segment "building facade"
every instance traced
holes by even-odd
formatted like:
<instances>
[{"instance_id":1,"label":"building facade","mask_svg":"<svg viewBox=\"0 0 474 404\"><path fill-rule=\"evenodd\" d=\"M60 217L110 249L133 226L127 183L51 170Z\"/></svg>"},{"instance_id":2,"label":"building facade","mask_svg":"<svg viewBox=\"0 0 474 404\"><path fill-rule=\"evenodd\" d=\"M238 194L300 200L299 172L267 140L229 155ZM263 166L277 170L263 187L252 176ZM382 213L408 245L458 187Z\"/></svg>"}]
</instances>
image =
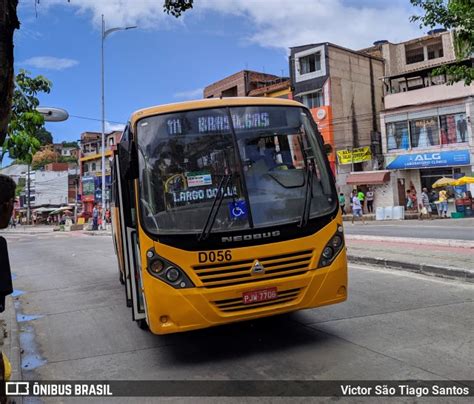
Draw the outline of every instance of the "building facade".
<instances>
[{"instance_id":1,"label":"building facade","mask_svg":"<svg viewBox=\"0 0 474 404\"><path fill-rule=\"evenodd\" d=\"M337 180L338 189L347 194L352 187L347 185L347 178L351 172L378 169L381 152L379 148L379 129L378 115L382 107L383 88L379 79L383 74L383 60L370 54L351 50L329 43L315 43L291 48L289 63L293 98L305 104L310 110L326 143L332 146L333 151L329 156L330 163Z\"/></svg>"},{"instance_id":2,"label":"building facade","mask_svg":"<svg viewBox=\"0 0 474 404\"><path fill-rule=\"evenodd\" d=\"M101 133L97 132L85 132L81 134L81 139L79 163L80 167L80 178L79 191L85 214L90 216L95 203L102 204L102 156ZM106 207L108 207L110 196L111 179L110 174L110 159L115 148L122 134L122 131L115 131L106 134L105 153L105 174L106 196Z\"/></svg>"},{"instance_id":3,"label":"building facade","mask_svg":"<svg viewBox=\"0 0 474 404\"><path fill-rule=\"evenodd\" d=\"M257 96L251 92L260 89L284 82L288 80L288 78L281 77L274 75L247 70L243 70L216 82L205 87L203 93L204 98L234 97ZM288 94L288 92L285 93L286 88L280 88L276 91L274 87L270 92L282 91L282 95ZM264 97L264 91L260 94Z\"/></svg>"},{"instance_id":4,"label":"building facade","mask_svg":"<svg viewBox=\"0 0 474 404\"><path fill-rule=\"evenodd\" d=\"M386 195L385 206L405 205L408 190L419 195L425 186L430 191L434 182L444 176L454 178L464 175L472 175L474 160L473 125L474 111L474 85L467 86L462 83L448 85L445 75L433 76L433 68L453 63L456 59L451 32L437 30L426 36L397 44L386 42L380 46L385 62L385 74L383 78L385 107L380 116L380 121L385 168L391 172L391 186ZM472 60L464 62L472 64Z\"/></svg>"}]
</instances>

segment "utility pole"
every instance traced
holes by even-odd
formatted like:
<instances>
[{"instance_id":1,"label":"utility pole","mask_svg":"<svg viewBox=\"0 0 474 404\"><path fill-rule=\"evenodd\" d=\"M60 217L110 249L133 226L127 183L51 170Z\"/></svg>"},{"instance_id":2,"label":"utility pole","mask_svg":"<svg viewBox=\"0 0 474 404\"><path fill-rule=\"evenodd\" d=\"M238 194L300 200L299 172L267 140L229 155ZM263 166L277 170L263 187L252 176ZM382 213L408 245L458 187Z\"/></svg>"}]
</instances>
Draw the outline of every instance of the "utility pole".
<instances>
[{"instance_id":1,"label":"utility pole","mask_svg":"<svg viewBox=\"0 0 474 404\"><path fill-rule=\"evenodd\" d=\"M76 166L75 173L75 196L74 215L74 224L77 224L77 207L78 189L78 184L79 180L78 179L77 168Z\"/></svg>"},{"instance_id":2,"label":"utility pole","mask_svg":"<svg viewBox=\"0 0 474 404\"><path fill-rule=\"evenodd\" d=\"M30 198L30 164L28 164L27 181L27 224L30 225L31 223L31 217Z\"/></svg>"},{"instance_id":3,"label":"utility pole","mask_svg":"<svg viewBox=\"0 0 474 404\"><path fill-rule=\"evenodd\" d=\"M101 153L101 166L102 170L101 181L101 188L102 192L101 196L102 204L102 225L105 230L105 226L106 192L105 177L106 179L105 164L105 93L104 60L104 43L107 36L113 32L123 30L127 30L136 28L136 26L129 26L106 29L105 19L102 13L101 45L101 119L102 123L101 128L101 144L102 148Z\"/></svg>"}]
</instances>

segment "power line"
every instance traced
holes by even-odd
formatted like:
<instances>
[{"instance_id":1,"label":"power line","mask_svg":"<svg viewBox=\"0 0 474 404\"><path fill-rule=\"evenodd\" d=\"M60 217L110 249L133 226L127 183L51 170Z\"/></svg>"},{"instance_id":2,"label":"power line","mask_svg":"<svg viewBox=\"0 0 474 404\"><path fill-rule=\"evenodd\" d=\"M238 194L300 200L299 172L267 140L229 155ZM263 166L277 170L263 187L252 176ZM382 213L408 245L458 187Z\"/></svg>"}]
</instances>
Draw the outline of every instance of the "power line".
<instances>
[{"instance_id":1,"label":"power line","mask_svg":"<svg viewBox=\"0 0 474 404\"><path fill-rule=\"evenodd\" d=\"M96 118L87 117L75 115L70 114L69 116L74 118L79 119L95 121L101 122L103 120ZM112 123L125 125L127 123L115 121L110 120L106 120L106 122Z\"/></svg>"}]
</instances>

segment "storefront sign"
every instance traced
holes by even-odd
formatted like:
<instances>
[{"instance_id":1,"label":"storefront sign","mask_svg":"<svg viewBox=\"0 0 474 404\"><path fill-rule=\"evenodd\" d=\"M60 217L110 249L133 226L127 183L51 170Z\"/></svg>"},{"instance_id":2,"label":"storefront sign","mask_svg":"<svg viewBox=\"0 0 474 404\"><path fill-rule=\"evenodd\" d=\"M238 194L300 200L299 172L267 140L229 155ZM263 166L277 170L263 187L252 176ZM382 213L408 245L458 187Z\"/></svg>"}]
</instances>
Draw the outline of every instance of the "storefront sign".
<instances>
[{"instance_id":1,"label":"storefront sign","mask_svg":"<svg viewBox=\"0 0 474 404\"><path fill-rule=\"evenodd\" d=\"M386 168L389 169L410 169L425 168L440 167L459 166L470 165L470 155L469 150L458 150L456 151L448 151L428 153L409 154L399 155L395 157L392 161L388 161Z\"/></svg>"},{"instance_id":2,"label":"storefront sign","mask_svg":"<svg viewBox=\"0 0 474 404\"><path fill-rule=\"evenodd\" d=\"M339 164L345 164L360 163L366 161L371 161L372 157L370 147L366 147L356 148L352 150L341 150L337 151L337 153Z\"/></svg>"}]
</instances>

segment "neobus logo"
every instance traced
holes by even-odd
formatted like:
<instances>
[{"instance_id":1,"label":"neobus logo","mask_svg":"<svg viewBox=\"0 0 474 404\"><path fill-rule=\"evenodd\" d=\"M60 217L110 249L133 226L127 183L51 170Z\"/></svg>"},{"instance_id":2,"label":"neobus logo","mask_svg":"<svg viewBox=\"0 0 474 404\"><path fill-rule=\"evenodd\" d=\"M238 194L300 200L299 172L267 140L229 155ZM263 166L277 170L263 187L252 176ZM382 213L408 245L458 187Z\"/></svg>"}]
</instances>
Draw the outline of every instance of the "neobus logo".
<instances>
[{"instance_id":1,"label":"neobus logo","mask_svg":"<svg viewBox=\"0 0 474 404\"><path fill-rule=\"evenodd\" d=\"M262 239L273 237L276 237L280 235L280 230L275 230L277 231L259 233L249 234L237 236L222 237L221 240L223 242L233 242L246 241Z\"/></svg>"}]
</instances>

